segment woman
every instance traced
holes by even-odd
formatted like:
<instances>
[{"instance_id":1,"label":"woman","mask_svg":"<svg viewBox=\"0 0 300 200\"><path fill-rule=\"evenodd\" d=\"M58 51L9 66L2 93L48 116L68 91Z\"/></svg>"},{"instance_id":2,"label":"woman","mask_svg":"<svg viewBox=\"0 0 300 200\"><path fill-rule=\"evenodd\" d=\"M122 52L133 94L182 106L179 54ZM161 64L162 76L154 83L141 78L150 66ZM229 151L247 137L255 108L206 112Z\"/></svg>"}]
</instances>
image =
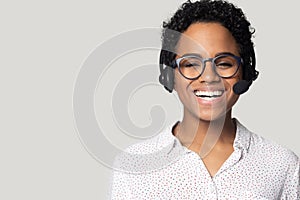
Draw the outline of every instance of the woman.
<instances>
[{"instance_id":1,"label":"woman","mask_svg":"<svg viewBox=\"0 0 300 200\"><path fill-rule=\"evenodd\" d=\"M241 9L225 1L202 0L194 3L189 1L183 4L170 20L164 23L162 49L160 58L161 70L160 81L169 92L176 91L184 108L182 120L169 126L157 136L144 142L129 147L125 154L116 159L116 166L123 170L115 172L112 187L112 199L300 199L300 191L299 158L292 152L247 130L237 119L232 118L232 109L241 94L247 91L249 87L257 77L258 73L255 69L255 56L250 25Z\"/></svg>"}]
</instances>

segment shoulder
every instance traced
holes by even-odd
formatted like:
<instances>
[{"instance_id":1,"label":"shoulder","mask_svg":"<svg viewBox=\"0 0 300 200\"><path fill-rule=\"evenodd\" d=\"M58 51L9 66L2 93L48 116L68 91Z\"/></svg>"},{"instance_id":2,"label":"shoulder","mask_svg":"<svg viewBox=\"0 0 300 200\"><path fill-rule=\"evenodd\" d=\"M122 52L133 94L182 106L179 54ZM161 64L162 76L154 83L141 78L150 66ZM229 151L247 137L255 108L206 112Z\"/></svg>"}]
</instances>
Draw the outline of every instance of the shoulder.
<instances>
[{"instance_id":1,"label":"shoulder","mask_svg":"<svg viewBox=\"0 0 300 200\"><path fill-rule=\"evenodd\" d=\"M148 154L153 153L159 151L168 146L172 144L173 144L175 138L172 134L172 128L174 124L173 124L163 128L158 134L150 138L145 139L141 141L135 143L125 148L124 152L126 152L132 154Z\"/></svg>"},{"instance_id":2,"label":"shoulder","mask_svg":"<svg viewBox=\"0 0 300 200\"><path fill-rule=\"evenodd\" d=\"M258 163L261 162L261 164L272 165L277 166L281 165L283 167L291 167L291 165L295 165L300 162L299 161L299 157L292 151L288 148L284 146L283 145L271 140L264 137L259 134L250 131L246 128L239 122L238 123L240 127L240 135L245 135L241 137L243 138L247 138L248 147L247 154L250 158L253 158L253 161Z\"/></svg>"},{"instance_id":3,"label":"shoulder","mask_svg":"<svg viewBox=\"0 0 300 200\"><path fill-rule=\"evenodd\" d=\"M269 139L267 139L255 133L251 133L251 143L250 147L253 152L257 154L259 154L263 156L267 156L273 159L284 159L287 161L296 162L300 159L298 157L293 151L286 147L281 144L280 144Z\"/></svg>"},{"instance_id":4,"label":"shoulder","mask_svg":"<svg viewBox=\"0 0 300 200\"><path fill-rule=\"evenodd\" d=\"M174 144L178 144L175 141L175 136L172 135L172 130L173 124L164 128L160 133L155 136L137 143L133 144L129 146L116 156L114 164L114 168L121 171L129 173L143 173L148 172L162 168L168 165L176 160L181 154L181 148L174 148Z\"/></svg>"},{"instance_id":5,"label":"shoulder","mask_svg":"<svg viewBox=\"0 0 300 200\"><path fill-rule=\"evenodd\" d=\"M243 158L241 162L243 164L246 174L252 174L251 176L269 177L268 179L274 180L278 180L280 179L283 184L288 176L292 176L299 167L299 158L294 152L280 144L264 137L247 129L243 125L239 124L238 129L237 136L239 136L241 143L244 144Z\"/></svg>"}]
</instances>

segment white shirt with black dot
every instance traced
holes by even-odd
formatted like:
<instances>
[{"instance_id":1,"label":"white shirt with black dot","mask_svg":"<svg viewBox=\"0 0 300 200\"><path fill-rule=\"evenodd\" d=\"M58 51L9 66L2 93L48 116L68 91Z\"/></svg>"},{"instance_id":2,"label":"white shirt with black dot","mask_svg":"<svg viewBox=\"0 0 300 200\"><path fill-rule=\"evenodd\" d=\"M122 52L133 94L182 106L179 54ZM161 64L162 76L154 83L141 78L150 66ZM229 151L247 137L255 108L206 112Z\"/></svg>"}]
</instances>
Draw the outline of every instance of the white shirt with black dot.
<instances>
[{"instance_id":1,"label":"white shirt with black dot","mask_svg":"<svg viewBox=\"0 0 300 200\"><path fill-rule=\"evenodd\" d=\"M257 199L262 200L266 199L273 200L277 199L294 200L300 199L300 166L299 159L293 152L246 129L239 121L235 119L237 126L236 136L233 145L234 151L221 167L215 175L211 177L199 155L183 146L179 141L172 133L172 129L174 125L169 126L158 135L152 138L131 146L127 148L125 152L119 155L116 159L112 179L110 195L110 199L117 200L125 200L176 199L185 200L195 199L216 200Z\"/></svg>"}]
</instances>

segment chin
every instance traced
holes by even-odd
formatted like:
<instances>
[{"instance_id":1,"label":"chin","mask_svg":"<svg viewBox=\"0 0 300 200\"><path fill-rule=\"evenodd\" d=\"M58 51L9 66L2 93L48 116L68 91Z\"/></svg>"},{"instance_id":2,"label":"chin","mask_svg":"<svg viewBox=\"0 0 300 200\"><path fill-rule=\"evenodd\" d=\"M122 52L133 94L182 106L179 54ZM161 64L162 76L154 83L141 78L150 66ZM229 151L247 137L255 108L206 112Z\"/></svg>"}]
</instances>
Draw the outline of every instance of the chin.
<instances>
[{"instance_id":1,"label":"chin","mask_svg":"<svg viewBox=\"0 0 300 200\"><path fill-rule=\"evenodd\" d=\"M206 112L202 110L202 113L201 111L197 114L195 114L198 119L199 120L207 122L220 121L225 121L225 120L229 113L230 115L231 110L226 110L223 109L219 110L211 111L213 110L207 110L207 112Z\"/></svg>"},{"instance_id":2,"label":"chin","mask_svg":"<svg viewBox=\"0 0 300 200\"><path fill-rule=\"evenodd\" d=\"M211 116L204 115L200 115L199 118L200 121L210 122L219 121L225 121L226 117L226 114L222 114L224 115L209 115Z\"/></svg>"}]
</instances>

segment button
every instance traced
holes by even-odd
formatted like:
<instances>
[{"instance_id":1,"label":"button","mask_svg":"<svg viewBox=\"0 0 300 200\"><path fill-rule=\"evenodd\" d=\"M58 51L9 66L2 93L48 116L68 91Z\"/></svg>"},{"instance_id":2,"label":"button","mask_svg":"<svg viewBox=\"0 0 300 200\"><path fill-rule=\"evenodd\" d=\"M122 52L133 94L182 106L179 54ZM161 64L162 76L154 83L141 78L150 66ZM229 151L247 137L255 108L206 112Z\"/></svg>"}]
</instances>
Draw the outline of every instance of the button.
<instances>
[{"instance_id":1,"label":"button","mask_svg":"<svg viewBox=\"0 0 300 200\"><path fill-rule=\"evenodd\" d=\"M215 194L216 193L216 189L214 184L212 181L209 185L209 189L210 193Z\"/></svg>"}]
</instances>

